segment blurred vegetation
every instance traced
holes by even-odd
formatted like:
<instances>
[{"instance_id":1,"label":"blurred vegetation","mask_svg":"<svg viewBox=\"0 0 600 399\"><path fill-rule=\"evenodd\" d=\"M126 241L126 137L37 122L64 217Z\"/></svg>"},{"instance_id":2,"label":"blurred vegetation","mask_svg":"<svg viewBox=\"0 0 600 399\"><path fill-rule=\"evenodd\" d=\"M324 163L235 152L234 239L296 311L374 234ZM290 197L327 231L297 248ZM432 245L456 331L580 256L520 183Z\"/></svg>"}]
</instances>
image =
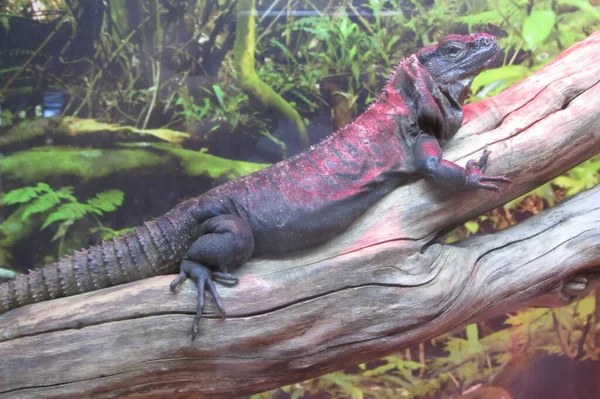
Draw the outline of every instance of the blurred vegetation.
<instances>
[{"instance_id":1,"label":"blurred vegetation","mask_svg":"<svg viewBox=\"0 0 600 399\"><path fill-rule=\"evenodd\" d=\"M395 62L450 33L486 31L498 36L502 52L494 67L482 73L474 82L469 102L491 96L530 75L568 47L600 28L600 10L593 0L316 0L245 2L248 13L237 15L235 0L37 0L0 0L0 192L0 264L26 270L24 262L43 263L76 248L119 234L134 224L133 213L144 219L163 213L181 197L196 195L214 185L263 168L270 159L247 163L266 142L288 156L302 149L299 130L281 133L287 116L257 98L244 82L244 73L280 97L280 105L303 116L294 126L305 125L310 141L317 121L330 120L340 102L350 114L359 114L374 100ZM334 398L452 398L477 385L510 387L538 361L550 355L568 362L598 360L597 328L600 312L593 295L566 308L524 310L430 340L397 355L259 395L253 398L297 398L315 396ZM600 157L595 157L534 191L461 226L447 236L447 243L506 228L553 205L557 201L599 184ZM161 195L170 199L161 207L153 203L142 209L148 190L160 180L181 182L161 189ZM234 52L236 28L250 17L255 18L254 37ZM44 96L48 91L65 94L57 116L42 119L47 107ZM12 270L0 268L0 277L10 277ZM19 245L34 255L19 256ZM253 52L252 58L240 58L243 52Z\"/></svg>"}]
</instances>

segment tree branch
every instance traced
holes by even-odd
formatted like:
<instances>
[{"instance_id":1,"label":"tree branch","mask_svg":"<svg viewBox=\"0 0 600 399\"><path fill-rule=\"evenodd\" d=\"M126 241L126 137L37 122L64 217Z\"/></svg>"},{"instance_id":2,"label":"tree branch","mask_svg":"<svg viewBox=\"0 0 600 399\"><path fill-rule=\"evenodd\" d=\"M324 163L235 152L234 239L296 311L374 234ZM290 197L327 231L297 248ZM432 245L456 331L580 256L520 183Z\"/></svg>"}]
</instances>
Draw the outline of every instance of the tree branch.
<instances>
[{"instance_id":1,"label":"tree branch","mask_svg":"<svg viewBox=\"0 0 600 399\"><path fill-rule=\"evenodd\" d=\"M494 234L471 238L457 245L430 244L437 233L533 189L597 153L600 145L600 32L595 33L525 81L488 100L469 106L463 130L447 147L447 158L463 164L470 158L477 158L487 142L492 152L489 174L508 174L515 183L498 195L477 190L451 195L421 179L395 190L340 236L320 248L279 259L255 259L240 269L240 285L231 288L219 287L229 317L222 321L211 299L197 340L189 341L189 330L195 310L195 288L189 282L175 295L167 289L171 276L157 277L78 296L34 304L8 312L0 323L0 351L4 365L0 369L0 398L15 395L33 396L142 395L190 397L201 394L227 397L261 391L324 374L356 363L375 359L469 323L526 306L562 306L574 298L564 285L572 276L588 278L588 289L597 281L595 267L600 265L600 186L590 190L512 228Z\"/></svg>"}]
</instances>

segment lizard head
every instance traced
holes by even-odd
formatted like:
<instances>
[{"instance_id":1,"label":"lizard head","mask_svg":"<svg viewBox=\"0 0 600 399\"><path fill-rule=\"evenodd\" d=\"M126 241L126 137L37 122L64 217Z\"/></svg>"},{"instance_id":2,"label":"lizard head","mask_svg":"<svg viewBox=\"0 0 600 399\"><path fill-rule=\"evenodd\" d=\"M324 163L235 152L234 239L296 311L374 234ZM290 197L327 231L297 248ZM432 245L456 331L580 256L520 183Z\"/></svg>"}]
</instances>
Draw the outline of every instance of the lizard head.
<instances>
[{"instance_id":1,"label":"lizard head","mask_svg":"<svg viewBox=\"0 0 600 399\"><path fill-rule=\"evenodd\" d=\"M387 102L398 108L398 100L394 100L394 95L399 94L405 115L409 115L415 135L425 132L434 136L443 142L452 138L461 126L463 117L462 105L468 93L473 80L495 57L499 51L499 47L494 36L484 33L467 35L449 35L439 43L425 47L401 62L388 81L383 93L393 93Z\"/></svg>"},{"instance_id":2,"label":"lizard head","mask_svg":"<svg viewBox=\"0 0 600 399\"><path fill-rule=\"evenodd\" d=\"M474 78L495 58L499 51L499 47L494 36L485 33L465 35L449 35L437 44L425 47L416 53L417 59L427 70L440 87L461 104L464 100Z\"/></svg>"},{"instance_id":3,"label":"lizard head","mask_svg":"<svg viewBox=\"0 0 600 399\"><path fill-rule=\"evenodd\" d=\"M456 82L465 79L472 79L484 69L495 57L498 53L499 47L494 36L486 33L463 35L451 35L447 36L437 44L425 47L416 53L416 56L429 72L434 79L440 84Z\"/></svg>"}]
</instances>

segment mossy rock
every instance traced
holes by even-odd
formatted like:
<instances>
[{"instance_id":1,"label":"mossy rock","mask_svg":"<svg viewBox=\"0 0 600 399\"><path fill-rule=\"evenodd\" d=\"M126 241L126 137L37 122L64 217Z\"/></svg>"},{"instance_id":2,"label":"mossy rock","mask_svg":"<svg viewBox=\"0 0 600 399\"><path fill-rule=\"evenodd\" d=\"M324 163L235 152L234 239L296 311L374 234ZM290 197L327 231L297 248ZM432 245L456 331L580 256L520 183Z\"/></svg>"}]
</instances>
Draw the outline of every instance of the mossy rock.
<instances>
[{"instance_id":1,"label":"mossy rock","mask_svg":"<svg viewBox=\"0 0 600 399\"><path fill-rule=\"evenodd\" d=\"M257 171L269 166L269 164L264 164L233 160L217 157L206 153L179 148L166 144L155 143L151 145L153 148L165 151L177 158L186 174L192 176L205 175L213 179L219 179L232 180Z\"/></svg>"},{"instance_id":2,"label":"mossy rock","mask_svg":"<svg viewBox=\"0 0 600 399\"><path fill-rule=\"evenodd\" d=\"M0 174L6 178L28 184L35 183L62 176L76 176L86 180L108 176L114 174L141 170L150 173L152 168L172 163L180 165L184 173L191 176L198 176L203 175L213 179L231 180L264 168L268 165L226 159L195 151L183 149L166 144L125 143L123 149L82 149L70 147L41 147L19 152L0 158Z\"/></svg>"},{"instance_id":3,"label":"mossy rock","mask_svg":"<svg viewBox=\"0 0 600 399\"><path fill-rule=\"evenodd\" d=\"M41 147L19 152L0 158L0 174L6 178L16 180L29 184L47 180L51 177L57 177L63 175L77 176L87 180L106 176L112 174L138 169L142 169L168 163L169 157L159 155L140 149L119 149L115 150L101 149L80 149L68 147Z\"/></svg>"}]
</instances>

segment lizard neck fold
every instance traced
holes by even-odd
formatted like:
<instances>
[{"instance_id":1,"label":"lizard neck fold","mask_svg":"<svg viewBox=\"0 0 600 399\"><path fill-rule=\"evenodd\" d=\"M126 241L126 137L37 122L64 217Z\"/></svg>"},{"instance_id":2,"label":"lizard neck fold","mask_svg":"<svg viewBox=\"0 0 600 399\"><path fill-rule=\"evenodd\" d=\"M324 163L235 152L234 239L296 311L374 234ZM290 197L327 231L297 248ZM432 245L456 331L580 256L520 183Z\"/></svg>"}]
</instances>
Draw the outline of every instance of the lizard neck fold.
<instances>
[{"instance_id":1,"label":"lizard neck fold","mask_svg":"<svg viewBox=\"0 0 600 399\"><path fill-rule=\"evenodd\" d=\"M471 82L459 82L449 85L440 85L414 55L400 63L388 82L384 90L384 96L398 96L404 99L406 107L411 111L407 114L417 117L410 121L414 124L415 132L431 134L442 142L449 140L455 135L462 123L463 116L462 103L468 92L468 86L464 87L463 83Z\"/></svg>"}]
</instances>

